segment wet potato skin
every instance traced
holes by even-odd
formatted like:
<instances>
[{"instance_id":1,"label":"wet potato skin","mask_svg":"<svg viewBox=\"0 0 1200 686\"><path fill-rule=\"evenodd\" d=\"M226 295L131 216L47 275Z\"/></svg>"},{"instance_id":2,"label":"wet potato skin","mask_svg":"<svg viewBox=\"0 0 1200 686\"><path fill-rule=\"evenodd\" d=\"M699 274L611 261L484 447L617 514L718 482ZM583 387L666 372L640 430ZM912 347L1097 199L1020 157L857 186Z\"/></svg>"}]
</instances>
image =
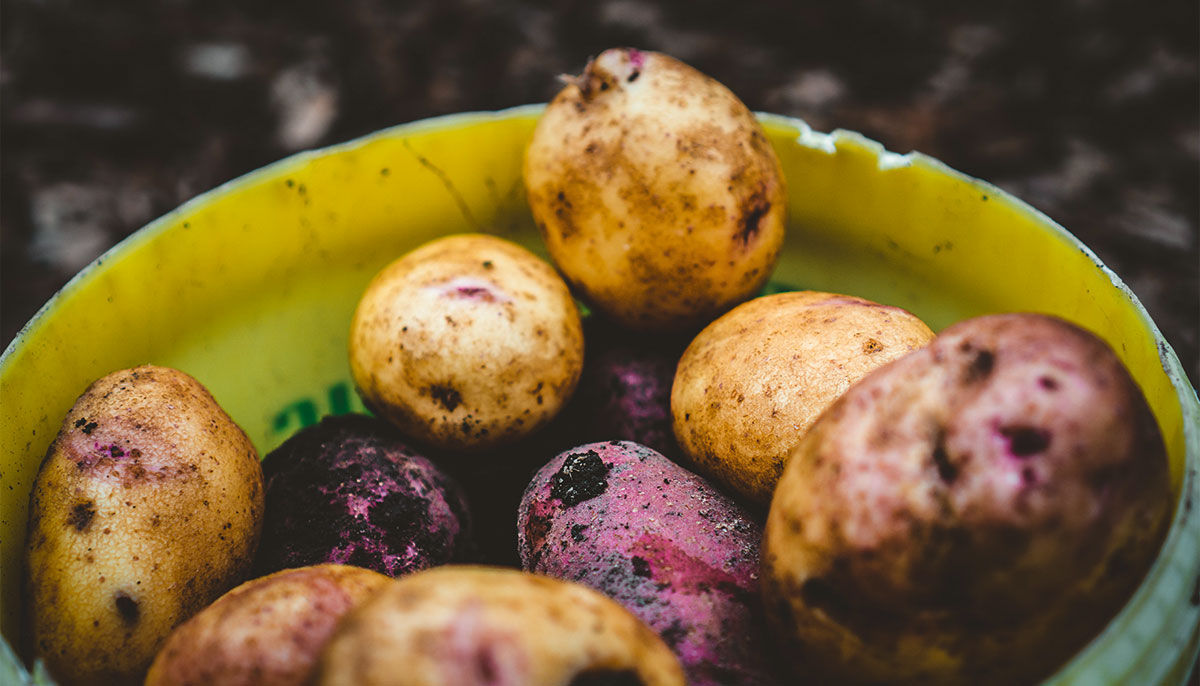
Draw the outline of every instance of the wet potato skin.
<instances>
[{"instance_id":1,"label":"wet potato skin","mask_svg":"<svg viewBox=\"0 0 1200 686\"><path fill-rule=\"evenodd\" d=\"M691 343L680 360L672 389L671 403L674 430L682 451L698 470L762 507L767 507L788 455L817 417L853 383L871 371L926 344L934 334L920 319L902 309L851 296L802 290L760 297L734 308L704 329Z\"/></svg>"},{"instance_id":2,"label":"wet potato skin","mask_svg":"<svg viewBox=\"0 0 1200 686\"><path fill-rule=\"evenodd\" d=\"M654 633L614 601L583 586L509 569L492 567L446 566L417 573L392 583L345 618L322 655L314 683L324 686L443 686L683 686L685 682L678 660Z\"/></svg>"},{"instance_id":3,"label":"wet potato skin","mask_svg":"<svg viewBox=\"0 0 1200 686\"><path fill-rule=\"evenodd\" d=\"M368 286L354 315L350 335L350 359L354 380L367 406L412 437L449 451L477 451L519 440L551 421L575 390L583 364L583 336L580 315L566 284L548 264L515 243L482 234L461 234L429 242L387 266Z\"/></svg>"},{"instance_id":4,"label":"wet potato skin","mask_svg":"<svg viewBox=\"0 0 1200 686\"><path fill-rule=\"evenodd\" d=\"M175 629L155 659L145 682L146 686L304 686L308 681L318 656L342 616L389 583L391 578L363 568L328 564L286 570L242 584Z\"/></svg>"},{"instance_id":5,"label":"wet potato skin","mask_svg":"<svg viewBox=\"0 0 1200 686\"><path fill-rule=\"evenodd\" d=\"M781 249L786 211L785 183L780 165L753 114L721 84L669 56L630 49L611 49L598 56L553 99L538 124L525 158L524 176L530 206L551 256L568 280L596 306L626 327L642 330L665 330L699 326L758 291L768 278Z\"/></svg>"},{"instance_id":6,"label":"wet potato skin","mask_svg":"<svg viewBox=\"0 0 1200 686\"><path fill-rule=\"evenodd\" d=\"M263 483L257 453L246 436L199 383L178 370L144 365L110 374L93 383L71 408L39 471L31 496L26 575L34 649L61 684L138 683L169 631L244 578L259 538L263 509Z\"/></svg>"},{"instance_id":7,"label":"wet potato skin","mask_svg":"<svg viewBox=\"0 0 1200 686\"><path fill-rule=\"evenodd\" d=\"M1030 684L1044 678L1096 634L1122 606L1144 575L1165 534L1171 501L1164 444L1144 397L1113 352L1097 337L1061 320L1041 315L1015 314L976 318L945 329L929 346L876 371L851 388L815 424L794 453L775 492L763 541L763 591L766 608L797 670L825 682L917 684Z\"/></svg>"}]
</instances>

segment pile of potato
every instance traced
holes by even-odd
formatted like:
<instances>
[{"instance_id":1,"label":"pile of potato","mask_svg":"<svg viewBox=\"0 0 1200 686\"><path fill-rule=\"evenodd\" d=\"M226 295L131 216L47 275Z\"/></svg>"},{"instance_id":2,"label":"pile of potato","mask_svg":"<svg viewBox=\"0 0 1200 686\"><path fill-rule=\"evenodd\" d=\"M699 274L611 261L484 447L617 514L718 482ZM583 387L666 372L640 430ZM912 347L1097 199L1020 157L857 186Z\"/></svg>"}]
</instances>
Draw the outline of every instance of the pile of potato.
<instances>
[{"instance_id":1,"label":"pile of potato","mask_svg":"<svg viewBox=\"0 0 1200 686\"><path fill-rule=\"evenodd\" d=\"M757 297L780 256L786 217L786 188L780 165L752 113L723 86L667 55L615 48L596 57L549 105L528 149L524 171L530 207L557 270L518 245L487 235L446 236L403 256L374 278L359 302L349 334L349 368L371 414L331 417L299 432L264 459L200 384L180 371L148 366L114 372L89 386L70 411L39 472L32 496L26 570L31 644L61 683L592 685L1032 683L1052 672L1101 629L1137 586L1165 535L1170 500L1164 444L1142 393L1106 343L1063 320L1036 314L993 315L959 323L938 335L902 309L848 295L805 291ZM573 293L597 311L584 322Z\"/></svg>"}]
</instances>

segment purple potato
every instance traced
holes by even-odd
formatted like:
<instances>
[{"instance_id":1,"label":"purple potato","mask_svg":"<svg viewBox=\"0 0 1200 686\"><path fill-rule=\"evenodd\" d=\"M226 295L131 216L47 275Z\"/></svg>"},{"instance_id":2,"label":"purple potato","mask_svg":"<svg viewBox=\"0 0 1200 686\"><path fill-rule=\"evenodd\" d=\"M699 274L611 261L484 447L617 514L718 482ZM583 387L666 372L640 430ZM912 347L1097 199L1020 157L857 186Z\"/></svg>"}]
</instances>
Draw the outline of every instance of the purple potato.
<instances>
[{"instance_id":1,"label":"purple potato","mask_svg":"<svg viewBox=\"0 0 1200 686\"><path fill-rule=\"evenodd\" d=\"M593 441L624 440L634 441L670 457L679 453L672 424L671 392L677 364L687 341L674 339L648 341L645 336L613 328L609 322L591 319L586 326L588 349L581 380L569 410L576 426L576 444Z\"/></svg>"},{"instance_id":2,"label":"purple potato","mask_svg":"<svg viewBox=\"0 0 1200 686\"><path fill-rule=\"evenodd\" d=\"M691 684L777 684L768 662L767 638L758 595L760 527L742 507L704 481L649 448L630 442L591 443L560 454L538 472L526 490L518 514L519 553L525 570L585 584L614 598L661 635L680 658Z\"/></svg>"},{"instance_id":3,"label":"purple potato","mask_svg":"<svg viewBox=\"0 0 1200 686\"><path fill-rule=\"evenodd\" d=\"M256 563L260 575L288 568L325 563L349 564L366 568L394 577L465 558L471 554L470 519L461 488L428 459L416 453L399 433L383 421L362 415L328 416L317 425L299 431L266 457L263 463L266 486L266 508L263 536Z\"/></svg>"}]
</instances>

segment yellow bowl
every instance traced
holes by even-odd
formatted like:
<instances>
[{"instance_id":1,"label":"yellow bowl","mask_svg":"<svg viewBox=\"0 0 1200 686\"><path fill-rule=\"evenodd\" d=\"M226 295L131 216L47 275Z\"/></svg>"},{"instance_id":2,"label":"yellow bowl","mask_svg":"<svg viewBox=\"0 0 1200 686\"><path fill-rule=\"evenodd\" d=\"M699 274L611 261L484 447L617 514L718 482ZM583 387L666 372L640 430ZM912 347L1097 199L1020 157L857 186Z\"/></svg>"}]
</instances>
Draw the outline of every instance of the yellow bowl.
<instances>
[{"instance_id":1,"label":"yellow bowl","mask_svg":"<svg viewBox=\"0 0 1200 686\"><path fill-rule=\"evenodd\" d=\"M36 315L0 358L0 553L0 629L12 644L20 635L20 582L28 498L39 464L69 407L88 384L109 371L148 362L181 368L204 383L265 454L296 429L325 415L361 408L350 381L345 341L353 308L369 279L390 260L437 235L484 230L517 240L545 255L526 208L521 179L521 158L542 106L528 106L500 112L449 116L395 127L343 145L294 156L212 190L140 230L81 272ZM773 281L791 286L855 294L910 309L936 329L967 317L1004 310L1055 313L1095 331L1114 347L1144 389L1167 441L1176 506L1172 529L1161 554L1137 593L1104 632L1048 682L1056 684L1181 684L1197 651L1200 569L1200 514L1188 516L1198 493L1200 406L1176 356L1130 291L1092 252L1050 219L995 187L962 175L921 154L897 155L853 132L816 133L800 120L761 115L789 180L790 222L786 247Z\"/></svg>"}]
</instances>

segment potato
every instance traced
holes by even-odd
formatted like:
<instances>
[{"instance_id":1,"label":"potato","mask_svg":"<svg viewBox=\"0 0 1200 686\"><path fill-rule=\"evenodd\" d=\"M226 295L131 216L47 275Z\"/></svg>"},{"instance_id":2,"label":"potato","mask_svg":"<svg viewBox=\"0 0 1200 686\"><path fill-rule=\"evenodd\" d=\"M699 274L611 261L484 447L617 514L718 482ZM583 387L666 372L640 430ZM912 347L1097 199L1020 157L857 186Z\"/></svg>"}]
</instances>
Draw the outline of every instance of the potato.
<instances>
[{"instance_id":1,"label":"potato","mask_svg":"<svg viewBox=\"0 0 1200 686\"><path fill-rule=\"evenodd\" d=\"M71 408L37 475L31 496L26 572L32 634L35 650L61 684L138 683L169 632L245 577L259 538L263 508L262 473L254 446L199 382L180 371L155 366L143 366L111 373L92 384Z\"/></svg>"},{"instance_id":2,"label":"potato","mask_svg":"<svg viewBox=\"0 0 1200 686\"><path fill-rule=\"evenodd\" d=\"M1156 422L1134 381L1104 341L1064 321L1039 314L985 316L949 327L927 347L874 372L852 387L818 420L793 454L775 493L765 533L762 592L796 670L819 683L970 684L1031 684L1048 675L1099 631L1137 587L1164 537L1171 504L1165 450Z\"/></svg>"},{"instance_id":3,"label":"potato","mask_svg":"<svg viewBox=\"0 0 1200 686\"><path fill-rule=\"evenodd\" d=\"M443 686L572 686L683 686L684 680L678 661L651 631L616 603L583 586L500 568L447 566L418 573L391 584L346 617L323 653L315 682L324 686Z\"/></svg>"},{"instance_id":4,"label":"potato","mask_svg":"<svg viewBox=\"0 0 1200 686\"><path fill-rule=\"evenodd\" d=\"M449 450L478 450L512 442L546 425L561 409L576 387L583 361L583 335L579 312L564 282L550 266L517 244L487 235L465 234L433 240L392 263L375 277L360 300L352 322L349 346L352 375L366 405L412 437Z\"/></svg>"},{"instance_id":5,"label":"potato","mask_svg":"<svg viewBox=\"0 0 1200 686\"><path fill-rule=\"evenodd\" d=\"M332 634L339 618L389 583L389 577L358 567L326 564L287 570L242 584L175 629L153 662L145 686L302 686L307 683L319 653Z\"/></svg>"},{"instance_id":6,"label":"potato","mask_svg":"<svg viewBox=\"0 0 1200 686\"><path fill-rule=\"evenodd\" d=\"M723 85L669 56L630 49L610 49L599 55L551 101L536 128L523 165L529 205L550 254L565 276L595 306L625 326L641 330L665 330L699 326L760 290L775 266L783 241L787 194L781 166L755 117Z\"/></svg>"},{"instance_id":7,"label":"potato","mask_svg":"<svg viewBox=\"0 0 1200 686\"><path fill-rule=\"evenodd\" d=\"M356 565L393 577L462 559L471 553L471 521L460 486L427 458L419 454L399 432L381 419L354 414L324 418L319 424L302 429L269 454L262 463L266 482L266 506L262 543L254 566L259 574L324 562Z\"/></svg>"},{"instance_id":8,"label":"potato","mask_svg":"<svg viewBox=\"0 0 1200 686\"><path fill-rule=\"evenodd\" d=\"M758 593L760 528L747 512L703 480L650 449L628 441L586 444L564 453L547 463L529 483L518 514L519 548L524 569L585 584L617 600L658 633L679 656L692 686L727 684L776 684L768 664L767 641Z\"/></svg>"},{"instance_id":9,"label":"potato","mask_svg":"<svg viewBox=\"0 0 1200 686\"><path fill-rule=\"evenodd\" d=\"M576 394L568 410L573 427L573 439L562 448L568 448L581 443L612 440L629 440L653 449L668 457L680 453L673 433L670 405L671 387L679 358L688 341L680 337L655 338L651 340L612 326L611 322L593 317L585 325L588 354ZM557 451L543 458L537 466L544 464Z\"/></svg>"},{"instance_id":10,"label":"potato","mask_svg":"<svg viewBox=\"0 0 1200 686\"><path fill-rule=\"evenodd\" d=\"M673 425L681 450L698 470L765 509L789 454L821 412L858 379L870 371L927 343L934 335L926 325L907 311L851 296L805 291L764 296L742 304L708 326L696 337L680 359L671 394Z\"/></svg>"}]
</instances>

